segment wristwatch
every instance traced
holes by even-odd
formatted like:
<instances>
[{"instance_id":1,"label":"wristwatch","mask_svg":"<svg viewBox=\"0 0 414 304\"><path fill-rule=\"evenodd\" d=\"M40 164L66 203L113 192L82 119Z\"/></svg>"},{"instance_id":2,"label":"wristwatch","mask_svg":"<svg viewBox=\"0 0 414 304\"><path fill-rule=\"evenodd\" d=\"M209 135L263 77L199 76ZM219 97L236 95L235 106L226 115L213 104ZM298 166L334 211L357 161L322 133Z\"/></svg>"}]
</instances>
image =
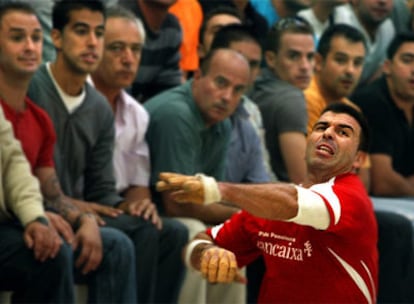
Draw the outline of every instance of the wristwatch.
<instances>
[{"instance_id":1,"label":"wristwatch","mask_svg":"<svg viewBox=\"0 0 414 304\"><path fill-rule=\"evenodd\" d=\"M49 222L47 218L43 216L40 216L36 218L33 222L38 222L46 226L49 226Z\"/></svg>"}]
</instances>

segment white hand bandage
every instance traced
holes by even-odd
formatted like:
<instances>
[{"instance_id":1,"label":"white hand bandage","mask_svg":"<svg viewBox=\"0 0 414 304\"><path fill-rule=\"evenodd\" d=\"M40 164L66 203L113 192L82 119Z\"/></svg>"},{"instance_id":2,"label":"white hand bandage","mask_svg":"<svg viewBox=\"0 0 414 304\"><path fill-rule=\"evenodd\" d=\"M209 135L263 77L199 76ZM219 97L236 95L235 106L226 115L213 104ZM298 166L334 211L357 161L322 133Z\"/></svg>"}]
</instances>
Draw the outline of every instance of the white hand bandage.
<instances>
[{"instance_id":1,"label":"white hand bandage","mask_svg":"<svg viewBox=\"0 0 414 304\"><path fill-rule=\"evenodd\" d=\"M201 181L204 191L204 204L209 204L217 202L220 202L222 198L218 185L215 179L212 177L207 176L203 174L196 174L196 177Z\"/></svg>"}]
</instances>

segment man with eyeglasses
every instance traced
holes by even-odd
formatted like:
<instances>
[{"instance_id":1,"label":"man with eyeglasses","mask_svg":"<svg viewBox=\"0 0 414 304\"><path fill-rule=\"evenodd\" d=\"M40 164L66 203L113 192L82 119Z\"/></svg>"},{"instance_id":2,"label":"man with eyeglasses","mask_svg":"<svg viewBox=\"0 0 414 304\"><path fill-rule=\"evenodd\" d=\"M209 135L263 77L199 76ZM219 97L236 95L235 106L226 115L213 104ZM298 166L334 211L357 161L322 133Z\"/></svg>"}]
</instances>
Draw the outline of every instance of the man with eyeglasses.
<instances>
[{"instance_id":1,"label":"man with eyeglasses","mask_svg":"<svg viewBox=\"0 0 414 304\"><path fill-rule=\"evenodd\" d=\"M266 137L266 142L270 155L272 169L280 180L301 183L306 171L303 160L305 155L306 135L307 116L305 99L302 90L306 89L310 82L313 70L314 44L313 31L310 25L301 17L283 18L273 26L267 36L265 55L267 66L254 84L249 97L258 104L262 114Z\"/></svg>"}]
</instances>

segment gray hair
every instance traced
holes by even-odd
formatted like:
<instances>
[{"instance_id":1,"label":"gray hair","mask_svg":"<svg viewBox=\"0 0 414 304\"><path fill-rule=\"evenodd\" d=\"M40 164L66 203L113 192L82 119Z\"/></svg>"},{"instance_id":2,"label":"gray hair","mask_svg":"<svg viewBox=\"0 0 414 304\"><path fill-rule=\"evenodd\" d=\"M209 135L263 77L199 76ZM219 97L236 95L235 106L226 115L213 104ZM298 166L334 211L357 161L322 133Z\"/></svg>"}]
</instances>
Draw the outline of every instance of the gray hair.
<instances>
[{"instance_id":1,"label":"gray hair","mask_svg":"<svg viewBox=\"0 0 414 304\"><path fill-rule=\"evenodd\" d=\"M106 10L106 16L107 20L111 18L120 18L129 20L135 23L142 39L144 44L146 37L146 33L142 20L138 17L130 10L122 6L118 5L112 5L114 6L109 6Z\"/></svg>"}]
</instances>

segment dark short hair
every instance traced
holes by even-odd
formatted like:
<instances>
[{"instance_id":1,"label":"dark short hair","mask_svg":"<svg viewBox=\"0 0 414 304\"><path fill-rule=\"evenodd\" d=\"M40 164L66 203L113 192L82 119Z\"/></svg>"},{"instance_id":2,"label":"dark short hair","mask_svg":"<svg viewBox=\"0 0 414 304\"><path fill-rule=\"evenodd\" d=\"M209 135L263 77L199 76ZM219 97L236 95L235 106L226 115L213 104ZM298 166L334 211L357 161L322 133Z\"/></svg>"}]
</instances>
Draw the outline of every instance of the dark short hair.
<instances>
[{"instance_id":1,"label":"dark short hair","mask_svg":"<svg viewBox=\"0 0 414 304\"><path fill-rule=\"evenodd\" d=\"M270 29L267 34L266 39L265 46L265 50L268 51L278 52L280 48L280 44L281 38L283 34L287 33L308 34L312 36L314 35L313 29L309 22L305 19L299 16L292 17L283 18L276 22Z\"/></svg>"},{"instance_id":2,"label":"dark short hair","mask_svg":"<svg viewBox=\"0 0 414 304\"><path fill-rule=\"evenodd\" d=\"M349 41L353 43L363 43L366 51L367 49L366 42L364 36L359 30L352 26L345 24L334 24L327 28L323 33L318 43L317 52L325 59L330 50L332 40L337 37L342 37Z\"/></svg>"},{"instance_id":3,"label":"dark short hair","mask_svg":"<svg viewBox=\"0 0 414 304\"><path fill-rule=\"evenodd\" d=\"M62 31L65 26L69 23L70 19L70 13L76 10L87 9L94 12L101 12L105 19L105 7L101 0L61 0L57 1L53 7L52 14L52 20L53 28Z\"/></svg>"},{"instance_id":4,"label":"dark short hair","mask_svg":"<svg viewBox=\"0 0 414 304\"><path fill-rule=\"evenodd\" d=\"M17 11L32 15L35 15L37 18L37 15L35 11L31 5L27 3L19 2L7 2L5 3L0 5L0 25L1 25L3 17L7 14L12 11Z\"/></svg>"},{"instance_id":5,"label":"dark short hair","mask_svg":"<svg viewBox=\"0 0 414 304\"><path fill-rule=\"evenodd\" d=\"M322 112L321 115L327 112L331 112L339 114L346 114L352 117L357 121L361 128L360 142L358 149L364 152L369 152L370 137L370 133L368 124L362 112L355 106L354 106L341 102L330 103Z\"/></svg>"},{"instance_id":6,"label":"dark short hair","mask_svg":"<svg viewBox=\"0 0 414 304\"><path fill-rule=\"evenodd\" d=\"M412 32L401 32L396 34L391 42L388 47L387 52L387 57L389 60L393 59L393 58L401 46L403 44L407 42L414 42L414 33Z\"/></svg>"},{"instance_id":7,"label":"dark short hair","mask_svg":"<svg viewBox=\"0 0 414 304\"><path fill-rule=\"evenodd\" d=\"M222 6L216 6L218 7L212 9L204 16L203 21L200 28L199 35L199 42L201 43L203 42L203 38L207 27L207 25L211 19L217 15L230 15L238 18L242 23L243 19L239 12L234 7L221 5Z\"/></svg>"},{"instance_id":8,"label":"dark short hair","mask_svg":"<svg viewBox=\"0 0 414 304\"><path fill-rule=\"evenodd\" d=\"M231 24L221 28L215 35L210 49L223 48L228 48L233 42L237 42L246 41L253 42L260 46L259 42L253 33L250 27L240 24Z\"/></svg>"}]
</instances>

